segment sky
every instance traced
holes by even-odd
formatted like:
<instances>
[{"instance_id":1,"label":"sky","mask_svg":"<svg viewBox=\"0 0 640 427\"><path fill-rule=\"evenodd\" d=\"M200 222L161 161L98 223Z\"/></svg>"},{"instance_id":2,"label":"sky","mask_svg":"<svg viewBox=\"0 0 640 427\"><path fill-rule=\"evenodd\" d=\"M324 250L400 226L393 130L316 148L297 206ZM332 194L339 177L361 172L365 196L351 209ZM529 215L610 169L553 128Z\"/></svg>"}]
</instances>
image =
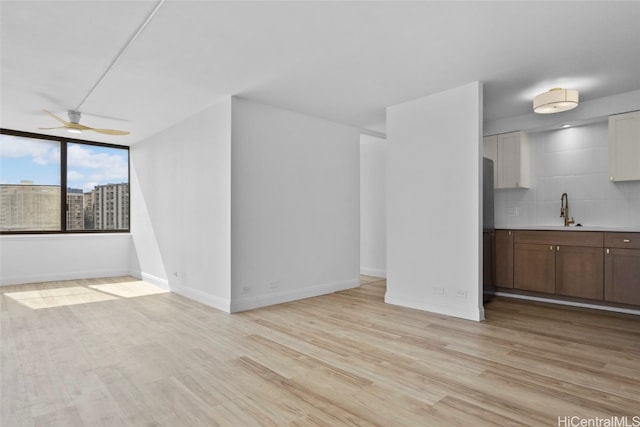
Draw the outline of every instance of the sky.
<instances>
[{"instance_id":1,"label":"sky","mask_svg":"<svg viewBox=\"0 0 640 427\"><path fill-rule=\"evenodd\" d=\"M38 140L10 135L0 134L0 184L18 184L23 180L33 181L34 185L60 185L60 149L58 141ZM104 184L128 182L128 150L114 148L72 143L68 143L67 148L67 187L81 189L85 192L90 191L97 185Z\"/></svg>"}]
</instances>

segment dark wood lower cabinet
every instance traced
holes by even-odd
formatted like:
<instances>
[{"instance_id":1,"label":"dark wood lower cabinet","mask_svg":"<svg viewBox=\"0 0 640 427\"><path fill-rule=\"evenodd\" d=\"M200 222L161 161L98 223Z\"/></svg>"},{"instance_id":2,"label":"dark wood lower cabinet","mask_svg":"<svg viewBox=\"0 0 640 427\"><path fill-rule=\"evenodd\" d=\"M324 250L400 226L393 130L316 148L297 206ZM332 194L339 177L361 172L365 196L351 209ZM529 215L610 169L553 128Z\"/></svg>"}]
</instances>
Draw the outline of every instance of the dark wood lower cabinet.
<instances>
[{"instance_id":1,"label":"dark wood lower cabinet","mask_svg":"<svg viewBox=\"0 0 640 427\"><path fill-rule=\"evenodd\" d=\"M497 287L514 288L514 241L513 232L510 230L495 230L495 283Z\"/></svg>"},{"instance_id":2,"label":"dark wood lower cabinet","mask_svg":"<svg viewBox=\"0 0 640 427\"><path fill-rule=\"evenodd\" d=\"M640 233L632 232L602 232L575 230L568 231L530 230L510 230L498 229L495 236L495 279L498 287L560 296L621 304L640 306Z\"/></svg>"},{"instance_id":3,"label":"dark wood lower cabinet","mask_svg":"<svg viewBox=\"0 0 640 427\"><path fill-rule=\"evenodd\" d=\"M516 243L514 253L514 288L519 289L540 292L551 293L555 293L555 253L553 245Z\"/></svg>"},{"instance_id":4,"label":"dark wood lower cabinet","mask_svg":"<svg viewBox=\"0 0 640 427\"><path fill-rule=\"evenodd\" d=\"M640 305L640 250L636 249L628 249L612 248L607 250L605 257L604 294L605 301L627 304Z\"/></svg>"},{"instance_id":5,"label":"dark wood lower cabinet","mask_svg":"<svg viewBox=\"0 0 640 427\"><path fill-rule=\"evenodd\" d=\"M555 261L556 265L555 276L555 293L560 295L599 300L603 299L604 289L603 282L604 268L603 257L604 249L596 247L562 246L556 246Z\"/></svg>"},{"instance_id":6,"label":"dark wood lower cabinet","mask_svg":"<svg viewBox=\"0 0 640 427\"><path fill-rule=\"evenodd\" d=\"M483 302L487 302L492 299L495 293L494 254L494 246L495 234L493 230L491 231L483 231Z\"/></svg>"}]
</instances>

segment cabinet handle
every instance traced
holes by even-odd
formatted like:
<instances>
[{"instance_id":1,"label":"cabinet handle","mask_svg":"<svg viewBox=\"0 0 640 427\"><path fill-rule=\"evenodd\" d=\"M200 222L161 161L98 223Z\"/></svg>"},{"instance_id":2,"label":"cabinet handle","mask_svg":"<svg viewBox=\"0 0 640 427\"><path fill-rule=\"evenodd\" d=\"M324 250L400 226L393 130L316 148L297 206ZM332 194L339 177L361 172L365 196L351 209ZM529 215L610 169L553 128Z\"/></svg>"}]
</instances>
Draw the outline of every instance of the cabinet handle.
<instances>
[{"instance_id":1,"label":"cabinet handle","mask_svg":"<svg viewBox=\"0 0 640 427\"><path fill-rule=\"evenodd\" d=\"M614 181L614 176L610 176L610 181Z\"/></svg>"},{"instance_id":2,"label":"cabinet handle","mask_svg":"<svg viewBox=\"0 0 640 427\"><path fill-rule=\"evenodd\" d=\"M607 248L606 250L606 254L610 254L610 249Z\"/></svg>"},{"instance_id":3,"label":"cabinet handle","mask_svg":"<svg viewBox=\"0 0 640 427\"><path fill-rule=\"evenodd\" d=\"M623 242L626 243L630 243L630 239L623 239Z\"/></svg>"},{"instance_id":4,"label":"cabinet handle","mask_svg":"<svg viewBox=\"0 0 640 427\"><path fill-rule=\"evenodd\" d=\"M510 232L509 230L508 235L511 236L512 234L511 230Z\"/></svg>"},{"instance_id":5,"label":"cabinet handle","mask_svg":"<svg viewBox=\"0 0 640 427\"><path fill-rule=\"evenodd\" d=\"M556 246L556 251L559 251L560 250L560 246L558 246L560 245Z\"/></svg>"},{"instance_id":6,"label":"cabinet handle","mask_svg":"<svg viewBox=\"0 0 640 427\"><path fill-rule=\"evenodd\" d=\"M549 248L552 252L553 249L553 245L550 245Z\"/></svg>"}]
</instances>

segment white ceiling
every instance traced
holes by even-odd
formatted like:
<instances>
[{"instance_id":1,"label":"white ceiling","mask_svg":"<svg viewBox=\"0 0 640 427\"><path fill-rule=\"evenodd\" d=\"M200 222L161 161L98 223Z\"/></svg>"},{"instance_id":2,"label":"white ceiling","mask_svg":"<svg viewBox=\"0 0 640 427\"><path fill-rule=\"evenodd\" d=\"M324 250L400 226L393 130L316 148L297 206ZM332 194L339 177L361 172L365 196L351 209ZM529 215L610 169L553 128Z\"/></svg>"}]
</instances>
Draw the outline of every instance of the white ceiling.
<instances>
[{"instance_id":1,"label":"white ceiling","mask_svg":"<svg viewBox=\"0 0 640 427\"><path fill-rule=\"evenodd\" d=\"M582 101L640 89L640 2L553 1L390 2L228 2L167 0L81 108L84 125L132 130L130 137L116 137L87 133L82 138L129 145L199 112L225 96L234 95L379 132L385 131L385 107L479 80L484 82L485 121L529 113L533 94L558 86L579 89ZM37 128L58 125L41 111L46 108L66 118L65 110L77 107L123 47L159 3L154 1L1 1L0 125L5 128L41 133ZM64 134L62 129L49 133Z\"/></svg>"}]
</instances>

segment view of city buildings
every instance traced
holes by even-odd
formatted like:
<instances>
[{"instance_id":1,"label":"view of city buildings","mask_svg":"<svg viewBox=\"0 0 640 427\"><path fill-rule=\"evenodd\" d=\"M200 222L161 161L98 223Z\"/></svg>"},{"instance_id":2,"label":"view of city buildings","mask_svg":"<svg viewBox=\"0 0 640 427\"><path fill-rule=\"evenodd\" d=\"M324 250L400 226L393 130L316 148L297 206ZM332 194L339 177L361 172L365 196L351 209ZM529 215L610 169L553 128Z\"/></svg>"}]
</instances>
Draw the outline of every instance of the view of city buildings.
<instances>
[{"instance_id":1,"label":"view of city buildings","mask_svg":"<svg viewBox=\"0 0 640 427\"><path fill-rule=\"evenodd\" d=\"M0 231L51 231L60 230L60 220L61 216L60 207L60 187L55 185L34 185L32 181L21 181L20 184L0 184ZM66 222L67 230L120 230L129 228L129 183L97 185L93 190L85 193L80 189L67 188L67 203Z\"/></svg>"},{"instance_id":2,"label":"view of city buildings","mask_svg":"<svg viewBox=\"0 0 640 427\"><path fill-rule=\"evenodd\" d=\"M85 230L84 211L84 195L81 189L77 189L67 188L67 207L66 218L67 230Z\"/></svg>"},{"instance_id":3,"label":"view of city buildings","mask_svg":"<svg viewBox=\"0 0 640 427\"><path fill-rule=\"evenodd\" d=\"M98 185L90 192L84 194L85 208L85 213L84 218L89 224L85 223L85 229L109 230L116 229L129 229L129 186L126 182L120 184L116 184Z\"/></svg>"},{"instance_id":4,"label":"view of city buildings","mask_svg":"<svg viewBox=\"0 0 640 427\"><path fill-rule=\"evenodd\" d=\"M33 185L32 181L23 180L18 184L0 184L0 230L5 231L60 230L60 187L55 185Z\"/></svg>"}]
</instances>

